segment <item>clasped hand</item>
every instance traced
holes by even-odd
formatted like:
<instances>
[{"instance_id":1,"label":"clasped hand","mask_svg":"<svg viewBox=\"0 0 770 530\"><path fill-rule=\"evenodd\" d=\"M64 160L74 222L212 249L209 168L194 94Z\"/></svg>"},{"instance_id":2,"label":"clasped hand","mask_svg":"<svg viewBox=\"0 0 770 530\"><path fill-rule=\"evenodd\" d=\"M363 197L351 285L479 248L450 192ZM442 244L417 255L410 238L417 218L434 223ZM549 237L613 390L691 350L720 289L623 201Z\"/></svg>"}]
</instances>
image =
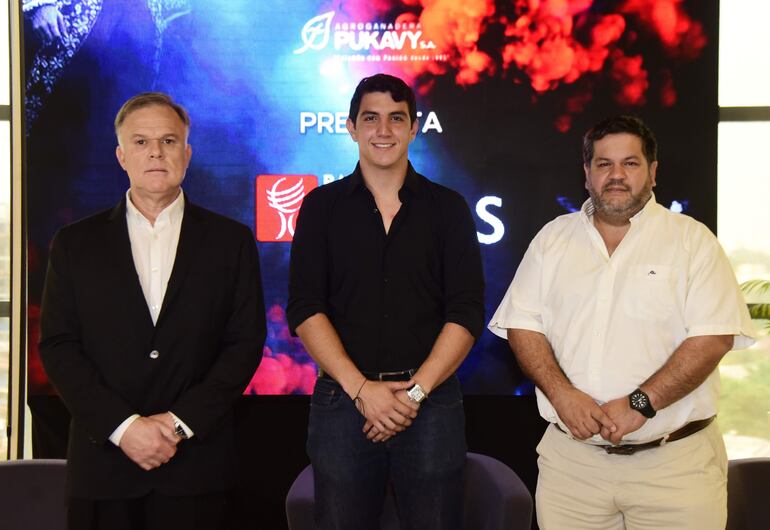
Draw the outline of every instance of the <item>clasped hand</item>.
<instances>
[{"instance_id":1,"label":"clasped hand","mask_svg":"<svg viewBox=\"0 0 770 530\"><path fill-rule=\"evenodd\" d=\"M401 382L365 381L355 401L356 407L366 420L363 430L369 440L376 442L383 442L410 426L416 417L420 405L409 399L406 390L414 385L414 381Z\"/></svg>"},{"instance_id":2,"label":"clasped hand","mask_svg":"<svg viewBox=\"0 0 770 530\"><path fill-rule=\"evenodd\" d=\"M615 446L620 443L624 435L638 430L647 420L644 416L630 407L627 397L620 397L600 405L587 394L573 387L560 393L552 402L560 418L569 429L575 438L583 440L597 434Z\"/></svg>"},{"instance_id":3,"label":"clasped hand","mask_svg":"<svg viewBox=\"0 0 770 530\"><path fill-rule=\"evenodd\" d=\"M177 445L180 439L174 432L173 418L169 412L146 417L140 417L133 421L124 433L120 441L120 447L127 456L144 470L148 471L168 462L176 453Z\"/></svg>"}]
</instances>

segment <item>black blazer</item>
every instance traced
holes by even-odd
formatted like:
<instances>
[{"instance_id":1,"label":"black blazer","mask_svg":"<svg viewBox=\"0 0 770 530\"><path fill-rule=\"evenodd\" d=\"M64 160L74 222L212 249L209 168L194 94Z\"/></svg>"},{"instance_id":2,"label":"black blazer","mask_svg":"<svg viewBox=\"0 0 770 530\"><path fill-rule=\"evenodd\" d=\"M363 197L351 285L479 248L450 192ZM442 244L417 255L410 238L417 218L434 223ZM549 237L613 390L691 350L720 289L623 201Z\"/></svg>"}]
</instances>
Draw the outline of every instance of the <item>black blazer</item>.
<instances>
[{"instance_id":1,"label":"black blazer","mask_svg":"<svg viewBox=\"0 0 770 530\"><path fill-rule=\"evenodd\" d=\"M40 354L47 373L72 414L68 452L68 491L71 496L96 499L137 497L154 490L167 495L192 495L228 489L234 482L233 406L260 362L266 329L257 250L252 232L243 225L186 202L176 257L157 323L154 327L133 261L126 220L125 199L115 207L64 227L55 236L51 248L42 305ZM149 472L143 470L108 439L116 427L134 412L144 416L171 410L195 432L194 438L180 443L176 454L167 464Z\"/></svg>"}]
</instances>

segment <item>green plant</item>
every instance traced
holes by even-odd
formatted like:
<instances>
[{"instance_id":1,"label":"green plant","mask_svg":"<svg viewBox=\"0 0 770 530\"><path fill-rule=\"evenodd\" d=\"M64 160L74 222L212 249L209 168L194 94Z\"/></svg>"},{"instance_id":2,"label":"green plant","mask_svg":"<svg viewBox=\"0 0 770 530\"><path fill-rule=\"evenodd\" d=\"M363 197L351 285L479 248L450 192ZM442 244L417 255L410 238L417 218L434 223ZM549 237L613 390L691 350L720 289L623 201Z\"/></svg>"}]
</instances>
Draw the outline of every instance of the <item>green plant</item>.
<instances>
[{"instance_id":1,"label":"green plant","mask_svg":"<svg viewBox=\"0 0 770 530\"><path fill-rule=\"evenodd\" d=\"M752 320L763 320L765 329L770 329L770 303L764 302L759 303L747 303ZM770 292L770 280L760 280L750 280L741 284L741 290L746 294L753 294L764 295Z\"/></svg>"},{"instance_id":2,"label":"green plant","mask_svg":"<svg viewBox=\"0 0 770 530\"><path fill-rule=\"evenodd\" d=\"M767 407L770 402L770 358L766 351L741 350L736 352L731 352L727 355L739 363L731 365L743 368L738 374L731 377L723 374L719 410L719 424L723 432L755 437L770 441L770 424L767 420Z\"/></svg>"}]
</instances>

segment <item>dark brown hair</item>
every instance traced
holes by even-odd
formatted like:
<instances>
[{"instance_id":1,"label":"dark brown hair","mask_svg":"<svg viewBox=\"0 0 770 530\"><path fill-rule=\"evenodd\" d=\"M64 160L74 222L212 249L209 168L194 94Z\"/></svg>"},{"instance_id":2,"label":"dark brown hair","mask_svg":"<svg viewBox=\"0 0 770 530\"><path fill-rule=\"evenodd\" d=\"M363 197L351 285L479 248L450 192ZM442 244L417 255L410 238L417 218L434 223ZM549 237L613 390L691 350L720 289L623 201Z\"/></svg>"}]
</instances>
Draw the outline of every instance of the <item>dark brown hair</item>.
<instances>
[{"instance_id":1,"label":"dark brown hair","mask_svg":"<svg viewBox=\"0 0 770 530\"><path fill-rule=\"evenodd\" d=\"M411 125L417 120L416 102L414 93L410 87L401 79L391 75L381 73L370 77L363 78L359 83L350 102L349 115L349 119L355 124L360 108L361 101L366 93L381 92L389 93L394 102L406 101L408 107Z\"/></svg>"},{"instance_id":2,"label":"dark brown hair","mask_svg":"<svg viewBox=\"0 0 770 530\"><path fill-rule=\"evenodd\" d=\"M649 165L657 159L657 142L655 137L651 130L647 127L641 119L633 116L622 115L605 119L594 126L584 135L583 142L583 161L586 166L590 165L594 155L594 143L608 135L613 134L627 133L636 136L641 140L643 153Z\"/></svg>"}]
</instances>

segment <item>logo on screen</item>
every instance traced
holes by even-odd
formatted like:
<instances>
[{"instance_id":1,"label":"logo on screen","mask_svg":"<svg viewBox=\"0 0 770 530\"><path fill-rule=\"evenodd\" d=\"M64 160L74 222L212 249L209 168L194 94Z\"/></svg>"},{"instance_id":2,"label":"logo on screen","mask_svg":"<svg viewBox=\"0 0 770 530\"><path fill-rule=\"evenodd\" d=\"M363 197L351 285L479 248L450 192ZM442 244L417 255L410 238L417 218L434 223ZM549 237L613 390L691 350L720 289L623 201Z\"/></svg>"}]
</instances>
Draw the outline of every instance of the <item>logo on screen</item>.
<instances>
[{"instance_id":1,"label":"logo on screen","mask_svg":"<svg viewBox=\"0 0 770 530\"><path fill-rule=\"evenodd\" d=\"M306 194L318 185L317 177L313 175L258 175L256 179L256 236L258 241L267 242L292 241L296 223L296 217Z\"/></svg>"},{"instance_id":2,"label":"logo on screen","mask_svg":"<svg viewBox=\"0 0 770 530\"><path fill-rule=\"evenodd\" d=\"M329 40L331 20L336 12L330 11L309 19L304 26L301 35L304 45L301 49L294 50L293 54L301 54L305 52L309 49L316 50L323 50L327 45Z\"/></svg>"},{"instance_id":3,"label":"logo on screen","mask_svg":"<svg viewBox=\"0 0 770 530\"><path fill-rule=\"evenodd\" d=\"M397 62L410 61L447 61L449 57L443 53L435 53L436 45L430 40L424 40L420 22L416 19L402 20L398 16L394 22L368 21L337 22L332 26L335 11L329 11L309 19L304 25L301 32L302 46L292 52L297 55L305 53L309 50L318 51L324 50L331 43L334 50L340 53L339 60L363 60L364 52L371 61Z\"/></svg>"}]
</instances>

